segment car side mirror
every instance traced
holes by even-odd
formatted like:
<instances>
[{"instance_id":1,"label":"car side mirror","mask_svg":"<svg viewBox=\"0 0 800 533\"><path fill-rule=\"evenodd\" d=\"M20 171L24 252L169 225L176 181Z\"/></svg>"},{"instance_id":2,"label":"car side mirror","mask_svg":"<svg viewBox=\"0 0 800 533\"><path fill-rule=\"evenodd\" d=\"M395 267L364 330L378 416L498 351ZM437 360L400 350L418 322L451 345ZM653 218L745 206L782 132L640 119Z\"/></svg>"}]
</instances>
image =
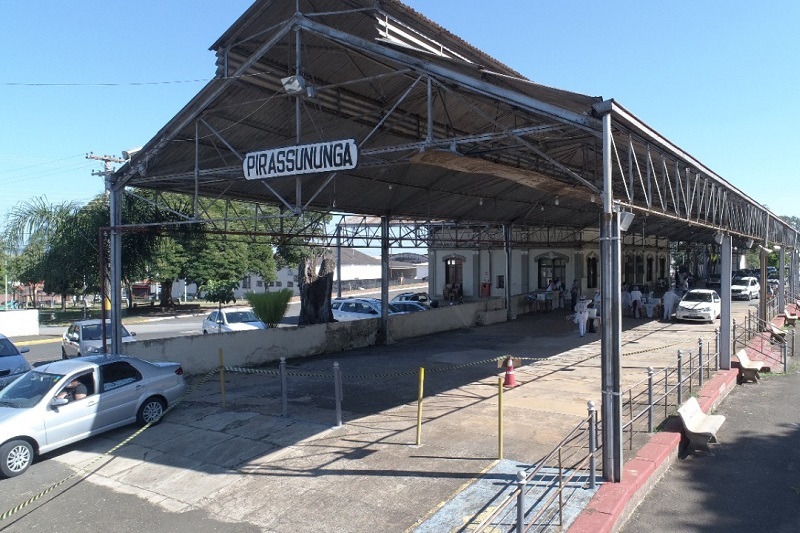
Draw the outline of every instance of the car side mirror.
<instances>
[{"instance_id":1,"label":"car side mirror","mask_svg":"<svg viewBox=\"0 0 800 533\"><path fill-rule=\"evenodd\" d=\"M28 353L30 350L30 348L26 346L19 349L20 354L24 353Z\"/></svg>"},{"instance_id":2,"label":"car side mirror","mask_svg":"<svg viewBox=\"0 0 800 533\"><path fill-rule=\"evenodd\" d=\"M136 332L129 332L132 337L135 337L137 335Z\"/></svg>"},{"instance_id":3,"label":"car side mirror","mask_svg":"<svg viewBox=\"0 0 800 533\"><path fill-rule=\"evenodd\" d=\"M51 402L51 406L56 407L65 405L69 403L69 400L66 398L54 398Z\"/></svg>"}]
</instances>

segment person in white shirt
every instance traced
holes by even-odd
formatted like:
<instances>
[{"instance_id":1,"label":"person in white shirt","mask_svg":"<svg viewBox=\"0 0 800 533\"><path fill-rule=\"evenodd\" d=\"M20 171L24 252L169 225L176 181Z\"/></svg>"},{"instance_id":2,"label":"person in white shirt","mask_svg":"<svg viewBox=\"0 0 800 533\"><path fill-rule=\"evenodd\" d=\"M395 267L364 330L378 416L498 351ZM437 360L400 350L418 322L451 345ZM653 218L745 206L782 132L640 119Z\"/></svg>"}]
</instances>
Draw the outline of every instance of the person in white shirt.
<instances>
[{"instance_id":1,"label":"person in white shirt","mask_svg":"<svg viewBox=\"0 0 800 533\"><path fill-rule=\"evenodd\" d=\"M678 302L679 298L672 287L668 291L664 293L662 300L663 308L663 319L666 321L670 321L676 304Z\"/></svg>"},{"instance_id":2,"label":"person in white shirt","mask_svg":"<svg viewBox=\"0 0 800 533\"><path fill-rule=\"evenodd\" d=\"M642 311L642 294L638 286L634 286L630 294L631 300L631 313L635 318L639 318Z\"/></svg>"},{"instance_id":3,"label":"person in white shirt","mask_svg":"<svg viewBox=\"0 0 800 533\"><path fill-rule=\"evenodd\" d=\"M575 316L574 321L578 324L579 330L579 336L583 337L586 333L588 317L588 302L585 297L581 297L574 309L575 311Z\"/></svg>"}]
</instances>

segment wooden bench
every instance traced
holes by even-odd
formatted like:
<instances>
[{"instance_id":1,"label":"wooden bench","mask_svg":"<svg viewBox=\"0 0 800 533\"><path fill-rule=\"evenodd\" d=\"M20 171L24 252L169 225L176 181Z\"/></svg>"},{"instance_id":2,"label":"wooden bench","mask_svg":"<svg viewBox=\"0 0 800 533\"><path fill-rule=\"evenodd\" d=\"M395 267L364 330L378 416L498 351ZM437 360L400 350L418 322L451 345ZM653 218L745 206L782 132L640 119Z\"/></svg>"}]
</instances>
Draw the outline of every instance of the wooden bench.
<instances>
[{"instance_id":1,"label":"wooden bench","mask_svg":"<svg viewBox=\"0 0 800 533\"><path fill-rule=\"evenodd\" d=\"M723 415L707 415L702 411L696 398L691 397L677 410L684 426L685 434L689 441L689 449L699 448L709 452L708 442L718 443L716 433L726 419Z\"/></svg>"},{"instance_id":2,"label":"wooden bench","mask_svg":"<svg viewBox=\"0 0 800 533\"><path fill-rule=\"evenodd\" d=\"M760 377L759 372L764 366L764 361L751 361L744 348L735 354L739 362L739 367L740 369L737 381L741 383L746 380L752 381L758 383Z\"/></svg>"},{"instance_id":3,"label":"wooden bench","mask_svg":"<svg viewBox=\"0 0 800 533\"><path fill-rule=\"evenodd\" d=\"M797 315L795 314L787 308L786 308L783 315L784 317L784 325L787 325L794 326L797 319Z\"/></svg>"}]
</instances>

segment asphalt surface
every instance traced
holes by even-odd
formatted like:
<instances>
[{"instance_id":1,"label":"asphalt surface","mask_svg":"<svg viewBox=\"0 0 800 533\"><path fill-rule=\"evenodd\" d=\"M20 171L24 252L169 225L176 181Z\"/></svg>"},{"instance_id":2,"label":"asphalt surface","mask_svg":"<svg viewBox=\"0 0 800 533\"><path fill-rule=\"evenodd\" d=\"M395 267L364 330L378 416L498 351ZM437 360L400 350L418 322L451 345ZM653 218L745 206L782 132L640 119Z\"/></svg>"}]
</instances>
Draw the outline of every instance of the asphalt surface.
<instances>
[{"instance_id":1,"label":"asphalt surface","mask_svg":"<svg viewBox=\"0 0 800 533\"><path fill-rule=\"evenodd\" d=\"M722 403L716 412L727 417L717 434L719 445L711 444L711 454L701 453L682 454L648 495L622 529L626 533L649 531L666 532L749 532L794 533L800 531L800 407L800 374L796 362L787 374L767 374L759 384L749 383L736 387Z\"/></svg>"},{"instance_id":2,"label":"asphalt surface","mask_svg":"<svg viewBox=\"0 0 800 533\"><path fill-rule=\"evenodd\" d=\"M135 428L122 428L54 452L38 460L24 475L0 482L0 531L149 531L384 532L423 531L453 501L488 477L488 497L513 483L515 470L531 468L586 416L587 401L600 399L599 334L580 336L562 308L548 313L522 316L512 322L442 333L395 344L289 361L287 416L282 416L281 384L274 367L264 367L265 374L225 373L225 406L219 376L191 376L192 393L162 421L115 451L108 452L131 435ZM715 324L683 324L625 318L623 336L623 385L642 380L648 367L675 366L676 350L696 348L698 338L713 339ZM504 392L504 464L497 461L497 388L503 373L495 358L506 355L525 358L516 371L518 386ZM477 507L456 509L442 521L456 531L481 512L486 499L479 499ZM332 367L338 362L343 376L342 426L336 426ZM415 444L419 368L426 368L420 447ZM748 304L735 305L737 319L747 311Z\"/></svg>"}]
</instances>

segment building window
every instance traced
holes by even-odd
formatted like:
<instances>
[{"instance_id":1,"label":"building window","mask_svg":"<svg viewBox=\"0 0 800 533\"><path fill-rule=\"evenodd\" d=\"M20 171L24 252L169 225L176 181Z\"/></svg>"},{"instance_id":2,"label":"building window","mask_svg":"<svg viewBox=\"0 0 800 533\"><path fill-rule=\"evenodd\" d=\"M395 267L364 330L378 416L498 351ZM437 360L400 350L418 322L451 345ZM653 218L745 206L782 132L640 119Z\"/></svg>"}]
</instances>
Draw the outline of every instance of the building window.
<instances>
[{"instance_id":1,"label":"building window","mask_svg":"<svg viewBox=\"0 0 800 533\"><path fill-rule=\"evenodd\" d=\"M299 277L296 275L294 277L293 275L293 280L296 284L299 280Z\"/></svg>"},{"instance_id":2,"label":"building window","mask_svg":"<svg viewBox=\"0 0 800 533\"><path fill-rule=\"evenodd\" d=\"M497 278L497 288L501 289L505 288L505 276L503 275L498 275Z\"/></svg>"},{"instance_id":3,"label":"building window","mask_svg":"<svg viewBox=\"0 0 800 533\"><path fill-rule=\"evenodd\" d=\"M276 287L282 287L282 282L280 281L276 281L275 284Z\"/></svg>"},{"instance_id":4,"label":"building window","mask_svg":"<svg viewBox=\"0 0 800 533\"><path fill-rule=\"evenodd\" d=\"M242 281L240 285L242 289L250 289L251 287L251 280L250 276L245 276L242 280Z\"/></svg>"},{"instance_id":5,"label":"building window","mask_svg":"<svg viewBox=\"0 0 800 533\"><path fill-rule=\"evenodd\" d=\"M566 260L562 258L555 258L541 257L538 262L538 289L546 289L552 280L559 279L564 283L566 279Z\"/></svg>"},{"instance_id":6,"label":"building window","mask_svg":"<svg viewBox=\"0 0 800 533\"><path fill-rule=\"evenodd\" d=\"M270 287L274 287L275 286L275 282L273 281L274 282L269 282L268 286Z\"/></svg>"},{"instance_id":7,"label":"building window","mask_svg":"<svg viewBox=\"0 0 800 533\"><path fill-rule=\"evenodd\" d=\"M263 287L263 281L261 280L257 280L256 285L256 286L260 288L261 287Z\"/></svg>"},{"instance_id":8,"label":"building window","mask_svg":"<svg viewBox=\"0 0 800 533\"><path fill-rule=\"evenodd\" d=\"M287 287L292 288L294 286L294 282L290 281L287 282Z\"/></svg>"}]
</instances>

